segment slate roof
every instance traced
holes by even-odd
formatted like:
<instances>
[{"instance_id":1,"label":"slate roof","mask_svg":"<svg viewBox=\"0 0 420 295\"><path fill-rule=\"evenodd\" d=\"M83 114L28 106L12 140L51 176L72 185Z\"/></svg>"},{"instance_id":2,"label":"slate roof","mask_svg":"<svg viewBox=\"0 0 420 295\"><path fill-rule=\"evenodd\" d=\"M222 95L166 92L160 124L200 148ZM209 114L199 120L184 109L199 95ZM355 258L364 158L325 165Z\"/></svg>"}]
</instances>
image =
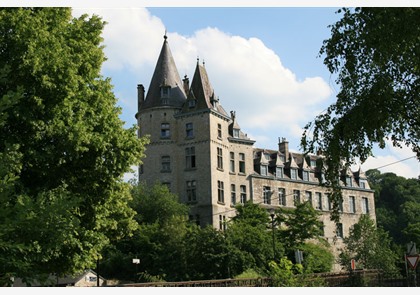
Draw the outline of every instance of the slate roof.
<instances>
[{"instance_id":1,"label":"slate roof","mask_svg":"<svg viewBox=\"0 0 420 295\"><path fill-rule=\"evenodd\" d=\"M140 107L143 109L154 107L162 106L161 99L161 86L170 86L171 90L166 106L179 107L181 108L186 99L186 95L184 91L182 82L173 58L166 36L165 35L163 44L147 93L145 100Z\"/></svg>"}]
</instances>

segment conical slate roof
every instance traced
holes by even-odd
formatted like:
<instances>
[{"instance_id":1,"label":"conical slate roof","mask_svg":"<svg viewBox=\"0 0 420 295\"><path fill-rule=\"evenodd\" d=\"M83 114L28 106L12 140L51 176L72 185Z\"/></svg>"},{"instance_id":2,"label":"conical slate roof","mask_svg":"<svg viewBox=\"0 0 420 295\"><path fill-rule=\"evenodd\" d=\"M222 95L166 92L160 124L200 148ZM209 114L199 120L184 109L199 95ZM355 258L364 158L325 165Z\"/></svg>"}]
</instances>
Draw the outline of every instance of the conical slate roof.
<instances>
[{"instance_id":1,"label":"conical slate roof","mask_svg":"<svg viewBox=\"0 0 420 295\"><path fill-rule=\"evenodd\" d=\"M142 109L166 105L164 106L181 107L186 99L186 95L184 91L182 82L176 66L165 35L164 38L164 42L158 59L145 100L141 107ZM161 87L164 86L170 88L170 93L165 103L162 103L161 96Z\"/></svg>"}]
</instances>

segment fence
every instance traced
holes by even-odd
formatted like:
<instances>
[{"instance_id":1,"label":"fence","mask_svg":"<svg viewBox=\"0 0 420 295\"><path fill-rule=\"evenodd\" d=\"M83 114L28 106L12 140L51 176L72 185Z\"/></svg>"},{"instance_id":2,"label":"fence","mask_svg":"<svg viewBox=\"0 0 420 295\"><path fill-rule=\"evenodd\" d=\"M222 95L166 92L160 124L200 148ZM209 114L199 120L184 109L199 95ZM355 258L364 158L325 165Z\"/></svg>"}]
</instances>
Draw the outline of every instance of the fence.
<instances>
[{"instance_id":1,"label":"fence","mask_svg":"<svg viewBox=\"0 0 420 295\"><path fill-rule=\"evenodd\" d=\"M314 286L313 282L322 282L319 286L330 287L407 287L420 286L420 275L417 279L416 286L412 279L402 278L384 278L381 272L374 270L359 270L361 271L334 273L326 273L301 276L303 282L304 282L309 286ZM274 282L272 278L251 278L247 279L233 279L211 280L176 282L162 282L140 283L136 283L116 285L118 287L272 287Z\"/></svg>"}]
</instances>

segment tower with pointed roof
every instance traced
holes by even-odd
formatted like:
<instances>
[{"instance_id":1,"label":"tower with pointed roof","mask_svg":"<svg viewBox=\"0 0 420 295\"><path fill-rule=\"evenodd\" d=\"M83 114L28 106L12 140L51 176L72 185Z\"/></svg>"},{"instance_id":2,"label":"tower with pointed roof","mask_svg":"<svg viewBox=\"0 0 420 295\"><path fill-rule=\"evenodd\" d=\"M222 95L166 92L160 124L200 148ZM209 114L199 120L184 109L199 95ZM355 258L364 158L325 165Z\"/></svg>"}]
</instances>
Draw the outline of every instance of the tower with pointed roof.
<instances>
[{"instance_id":1,"label":"tower with pointed roof","mask_svg":"<svg viewBox=\"0 0 420 295\"><path fill-rule=\"evenodd\" d=\"M152 185L157 182L165 184L177 195L182 203L188 204L190 220L202 226L210 225L222 231L226 226L226 222L236 214L235 205L251 201L269 210L280 207L295 207L296 202L310 202L315 209L319 211L321 220L324 224L324 236L333 246L333 252L337 255L342 243L342 238L348 234L352 225L357 222L361 214L369 214L375 221L374 197L363 171L354 172L347 170L342 172L343 201L340 207L341 213L340 223L336 224L330 220L331 205L326 188L319 185L324 179L322 170L318 163L323 154L305 155L289 150L289 142L284 138L279 139L278 150L255 148L254 143L241 129L235 111L226 112L210 82L204 63L197 62L191 83L186 75L181 80L165 34L161 51L146 95L144 85L138 85L138 111L136 115L139 127L139 136L149 136L150 140L143 163L139 168L139 181Z\"/></svg>"}]
</instances>

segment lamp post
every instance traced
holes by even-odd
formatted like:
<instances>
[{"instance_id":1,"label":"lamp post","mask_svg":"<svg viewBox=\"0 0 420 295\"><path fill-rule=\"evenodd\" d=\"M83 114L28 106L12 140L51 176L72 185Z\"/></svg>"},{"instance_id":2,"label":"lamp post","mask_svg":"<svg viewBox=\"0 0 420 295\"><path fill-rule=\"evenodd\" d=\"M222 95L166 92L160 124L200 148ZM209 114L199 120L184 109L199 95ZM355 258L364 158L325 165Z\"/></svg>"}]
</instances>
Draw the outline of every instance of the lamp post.
<instances>
[{"instance_id":1,"label":"lamp post","mask_svg":"<svg viewBox=\"0 0 420 295\"><path fill-rule=\"evenodd\" d=\"M275 260L275 243L274 226L274 218L275 216L274 209L271 209L270 212L272 227L272 238L273 254L273 260Z\"/></svg>"}]
</instances>

